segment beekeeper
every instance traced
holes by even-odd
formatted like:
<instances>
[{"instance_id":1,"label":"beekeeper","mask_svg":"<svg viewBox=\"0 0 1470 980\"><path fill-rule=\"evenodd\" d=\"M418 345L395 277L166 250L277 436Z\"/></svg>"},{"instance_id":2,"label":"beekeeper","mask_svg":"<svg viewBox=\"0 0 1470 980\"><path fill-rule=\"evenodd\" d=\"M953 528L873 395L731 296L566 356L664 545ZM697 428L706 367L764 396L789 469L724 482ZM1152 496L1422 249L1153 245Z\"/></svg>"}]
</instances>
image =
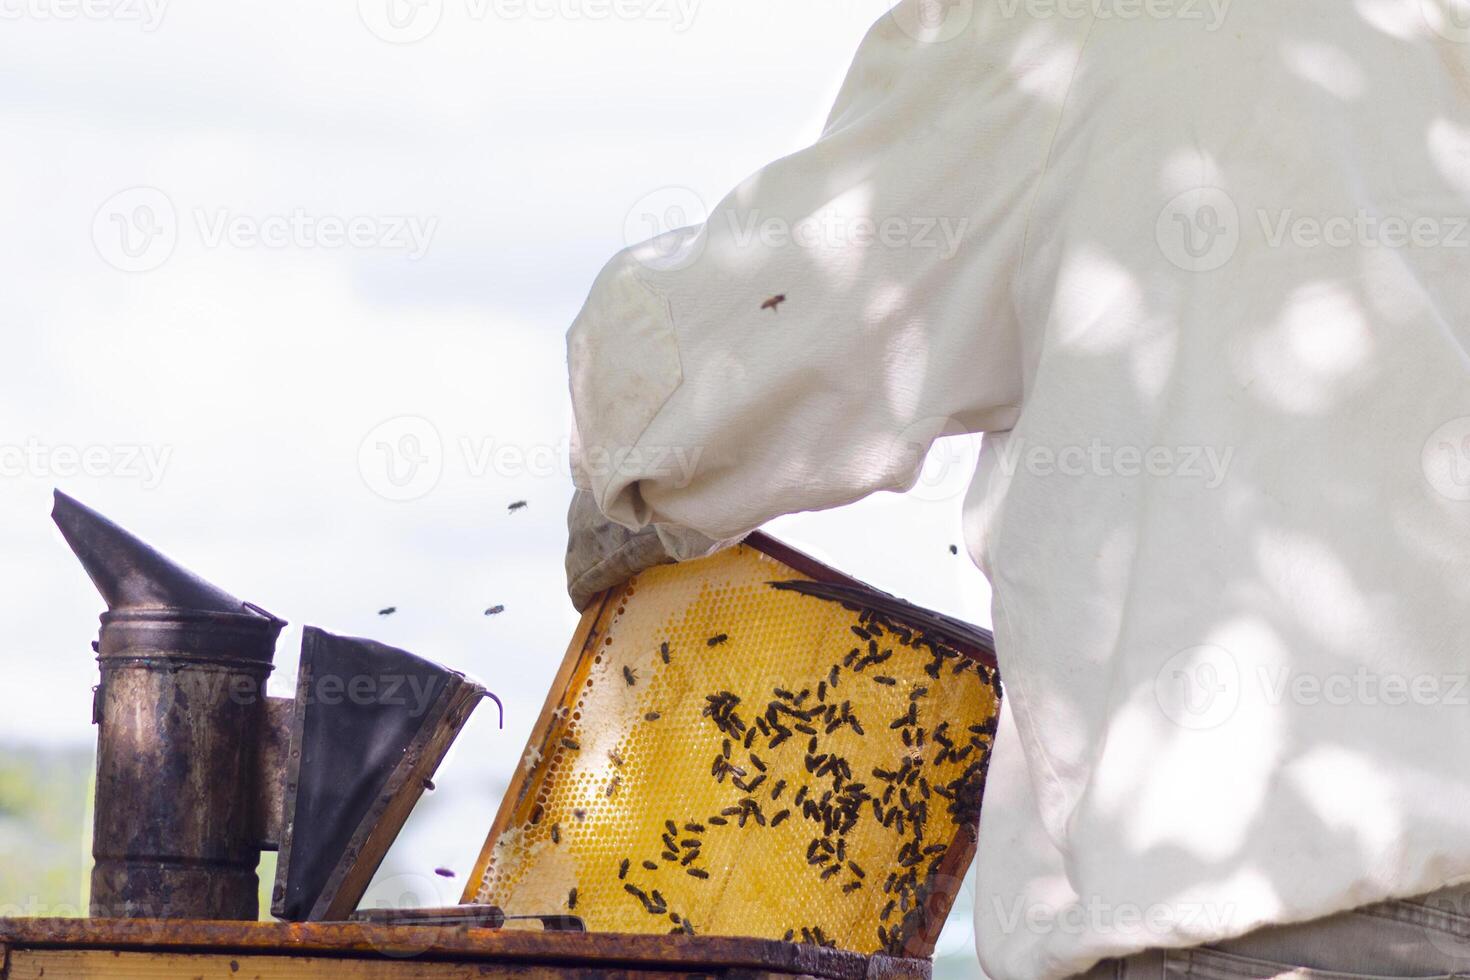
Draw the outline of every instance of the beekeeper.
<instances>
[{"instance_id":1,"label":"beekeeper","mask_svg":"<svg viewBox=\"0 0 1470 980\"><path fill-rule=\"evenodd\" d=\"M988 434L964 510L967 549L994 584L993 616L1007 700L981 817L976 904L979 957L992 978L1209 977L1470 975L1470 850L1470 90L1470 18L1462 0L1149 0L905 0L870 31L819 140L736 187L702 223L619 253L601 274L568 337L579 493L571 514L570 588L577 603L655 562L701 555L779 516L911 487L933 439L960 431Z\"/></svg>"}]
</instances>

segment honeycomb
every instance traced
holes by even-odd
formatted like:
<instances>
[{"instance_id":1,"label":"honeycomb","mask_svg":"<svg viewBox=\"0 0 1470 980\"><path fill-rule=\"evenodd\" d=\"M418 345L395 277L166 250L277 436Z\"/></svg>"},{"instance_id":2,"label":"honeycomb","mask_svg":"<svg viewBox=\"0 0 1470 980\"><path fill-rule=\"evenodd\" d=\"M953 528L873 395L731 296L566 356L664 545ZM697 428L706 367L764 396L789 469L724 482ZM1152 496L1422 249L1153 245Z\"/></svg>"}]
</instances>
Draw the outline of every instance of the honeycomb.
<instances>
[{"instance_id":1,"label":"honeycomb","mask_svg":"<svg viewBox=\"0 0 1470 980\"><path fill-rule=\"evenodd\" d=\"M519 787L514 784L465 900L500 906L509 914L576 913L592 931L737 936L804 942L864 953L914 953L915 936L944 914L971 855L1000 692L993 670L902 624L830 601L772 588L769 582L807 579L763 552L744 545L700 561L648 570L618 593L595 625L546 728L531 737Z\"/></svg>"}]
</instances>

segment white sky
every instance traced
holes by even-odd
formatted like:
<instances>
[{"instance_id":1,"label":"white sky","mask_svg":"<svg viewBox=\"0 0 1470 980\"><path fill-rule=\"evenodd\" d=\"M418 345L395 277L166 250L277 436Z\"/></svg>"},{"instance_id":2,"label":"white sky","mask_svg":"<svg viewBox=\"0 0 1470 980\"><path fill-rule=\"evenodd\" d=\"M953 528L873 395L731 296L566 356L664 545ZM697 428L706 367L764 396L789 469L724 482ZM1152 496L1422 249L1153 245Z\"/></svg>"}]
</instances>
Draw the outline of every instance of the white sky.
<instances>
[{"instance_id":1,"label":"white sky","mask_svg":"<svg viewBox=\"0 0 1470 980\"><path fill-rule=\"evenodd\" d=\"M0 745L87 743L98 597L48 521L50 487L60 485L227 589L292 621L278 648L276 692L289 692L302 623L388 641L476 675L506 702L505 732L484 709L466 732L390 865L468 870L576 620L563 591L566 400L562 337L602 262L625 243L625 226L649 194L677 185L712 203L754 169L814 139L861 36L886 5L880 0L798 4L783 0L619 0L623 18L566 0L464 0L394 0L400 24L438 26L414 44L384 42L388 0L352 3L0 0L0 357L9 369L0 390ZM771 531L879 587L985 624L990 594L978 572L947 549L959 540L959 502L974 448L957 445L912 496L884 495L840 511L782 519ZM384 500L382 466L361 466L359 448L380 423L405 416L426 419L441 440L442 475L431 491L407 503ZM175 229L174 250L142 249L146 271L123 272L122 231L148 225L137 204L153 204L154 226ZM491 446L555 463L539 475L484 464ZM314 233L359 217L368 245L335 247ZM240 237L284 215L306 228L273 245ZM390 238L401 218L428 234L418 258ZM108 474L71 474L65 452L90 450ZM168 461L158 479L128 458L138 448ZM512 499L531 506L508 517Z\"/></svg>"}]
</instances>

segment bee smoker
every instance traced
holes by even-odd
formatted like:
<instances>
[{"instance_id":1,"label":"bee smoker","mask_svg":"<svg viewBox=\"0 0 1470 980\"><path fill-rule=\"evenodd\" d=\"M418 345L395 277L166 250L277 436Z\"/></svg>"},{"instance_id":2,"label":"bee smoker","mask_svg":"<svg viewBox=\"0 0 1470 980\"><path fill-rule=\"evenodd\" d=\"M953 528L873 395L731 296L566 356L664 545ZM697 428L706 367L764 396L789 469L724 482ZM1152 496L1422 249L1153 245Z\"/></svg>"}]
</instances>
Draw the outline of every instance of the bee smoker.
<instances>
[{"instance_id":1,"label":"bee smoker","mask_svg":"<svg viewBox=\"0 0 1470 980\"><path fill-rule=\"evenodd\" d=\"M102 674L92 709L98 735L91 911L95 917L255 920L259 913L257 866L261 850L280 851L271 911L287 920L343 919L355 909L378 866L479 700L497 698L463 675L399 649L310 627L305 630L296 698L267 698L264 687L284 621L209 584L95 512L57 491L53 518L108 605L95 648Z\"/></svg>"},{"instance_id":2,"label":"bee smoker","mask_svg":"<svg viewBox=\"0 0 1470 980\"><path fill-rule=\"evenodd\" d=\"M52 517L108 605L95 648L102 675L92 710L98 734L91 910L95 916L254 920L258 916L259 800L262 796L260 748L268 728L265 686L283 621L214 587L79 502L57 491Z\"/></svg>"}]
</instances>

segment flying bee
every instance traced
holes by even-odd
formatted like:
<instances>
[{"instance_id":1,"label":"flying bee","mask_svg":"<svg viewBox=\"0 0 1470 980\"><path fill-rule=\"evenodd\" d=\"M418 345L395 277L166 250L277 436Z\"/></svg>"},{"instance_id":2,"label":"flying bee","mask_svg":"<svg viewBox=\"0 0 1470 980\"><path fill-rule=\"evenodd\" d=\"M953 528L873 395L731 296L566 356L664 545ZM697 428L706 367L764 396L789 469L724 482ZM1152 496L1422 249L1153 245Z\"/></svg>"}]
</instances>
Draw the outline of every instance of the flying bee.
<instances>
[{"instance_id":1,"label":"flying bee","mask_svg":"<svg viewBox=\"0 0 1470 980\"><path fill-rule=\"evenodd\" d=\"M526 500L517 500L508 505L508 513L513 514L528 507L528 503Z\"/></svg>"},{"instance_id":2,"label":"flying bee","mask_svg":"<svg viewBox=\"0 0 1470 980\"><path fill-rule=\"evenodd\" d=\"M776 294L763 302L761 306L762 311L769 310L773 312L779 312L779 306L788 300L785 294Z\"/></svg>"},{"instance_id":3,"label":"flying bee","mask_svg":"<svg viewBox=\"0 0 1470 980\"><path fill-rule=\"evenodd\" d=\"M505 607L503 604L500 604L489 607L483 612L486 617L499 615L505 611Z\"/></svg>"},{"instance_id":4,"label":"flying bee","mask_svg":"<svg viewBox=\"0 0 1470 980\"><path fill-rule=\"evenodd\" d=\"M397 607L391 606L379 610L378 615L383 616L389 616L394 615L397 611Z\"/></svg>"},{"instance_id":5,"label":"flying bee","mask_svg":"<svg viewBox=\"0 0 1470 980\"><path fill-rule=\"evenodd\" d=\"M453 870L443 867L435 868L435 874L442 877L449 878L455 877L455 873Z\"/></svg>"}]
</instances>

